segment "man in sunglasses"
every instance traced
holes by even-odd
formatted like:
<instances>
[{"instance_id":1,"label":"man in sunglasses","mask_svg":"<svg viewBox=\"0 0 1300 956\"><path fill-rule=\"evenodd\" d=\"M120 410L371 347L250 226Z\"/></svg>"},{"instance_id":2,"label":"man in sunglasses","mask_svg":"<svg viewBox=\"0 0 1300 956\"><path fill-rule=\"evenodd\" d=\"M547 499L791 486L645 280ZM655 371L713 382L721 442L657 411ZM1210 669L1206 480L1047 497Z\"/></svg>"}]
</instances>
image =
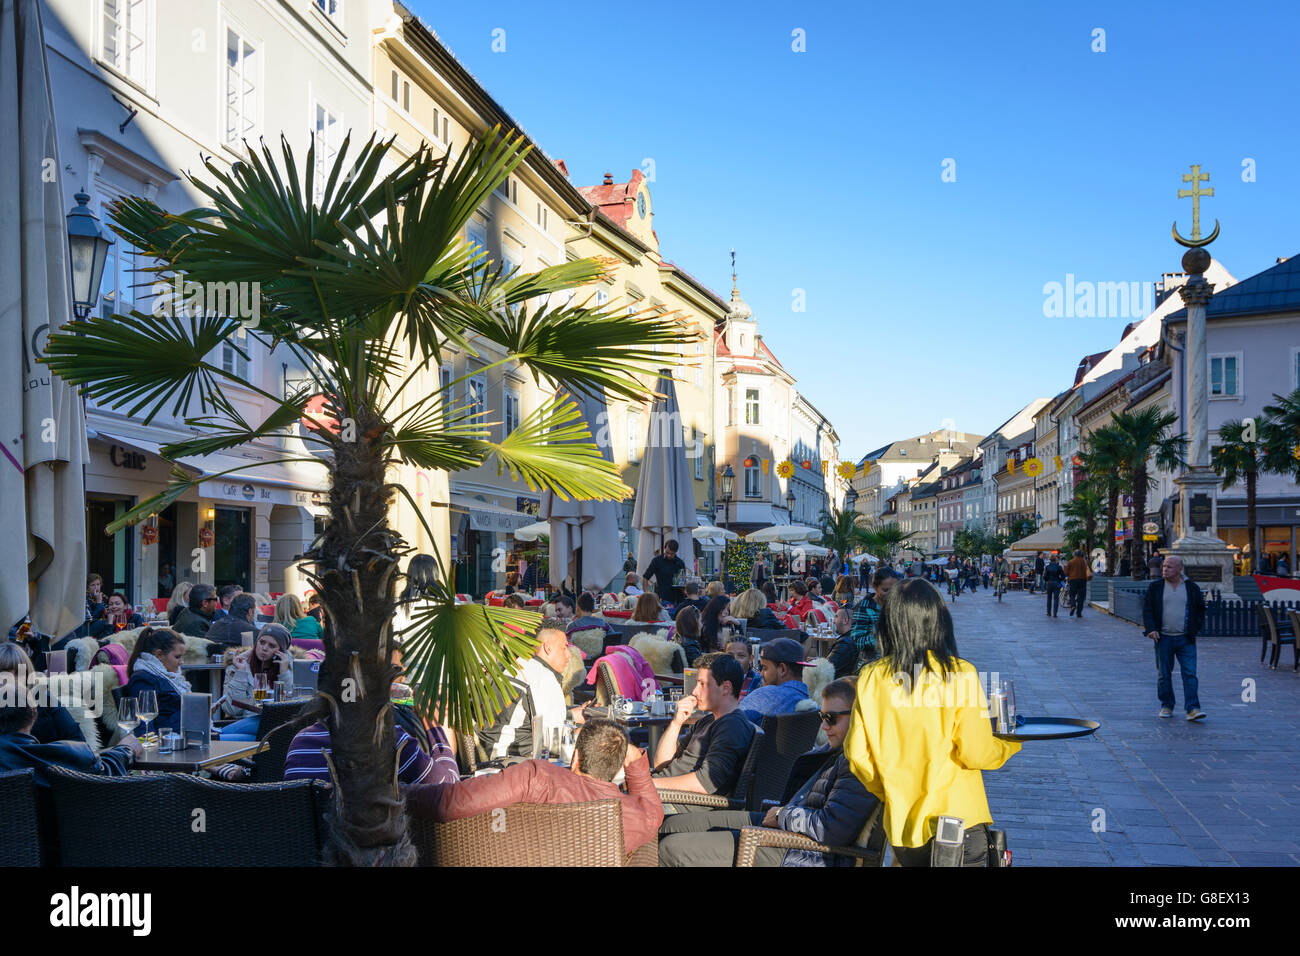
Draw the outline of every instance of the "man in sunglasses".
<instances>
[{"instance_id":1,"label":"man in sunglasses","mask_svg":"<svg viewBox=\"0 0 1300 956\"><path fill-rule=\"evenodd\" d=\"M197 584L191 589L188 600L188 607L184 609L178 617L173 629L181 634L198 637L204 637L214 620L216 613L220 606L220 600L214 586L207 584Z\"/></svg>"},{"instance_id":2,"label":"man in sunglasses","mask_svg":"<svg viewBox=\"0 0 1300 956\"><path fill-rule=\"evenodd\" d=\"M785 806L757 812L722 810L678 814L668 817L660 828L659 858L661 866L733 866L741 827L761 826L799 833L830 846L853 845L879 802L855 778L841 747L848 731L856 688L852 680L842 679L831 682L822 692L822 725L828 740L821 765ZM853 865L852 858L801 850L759 848L754 864L758 866L825 867Z\"/></svg>"}]
</instances>

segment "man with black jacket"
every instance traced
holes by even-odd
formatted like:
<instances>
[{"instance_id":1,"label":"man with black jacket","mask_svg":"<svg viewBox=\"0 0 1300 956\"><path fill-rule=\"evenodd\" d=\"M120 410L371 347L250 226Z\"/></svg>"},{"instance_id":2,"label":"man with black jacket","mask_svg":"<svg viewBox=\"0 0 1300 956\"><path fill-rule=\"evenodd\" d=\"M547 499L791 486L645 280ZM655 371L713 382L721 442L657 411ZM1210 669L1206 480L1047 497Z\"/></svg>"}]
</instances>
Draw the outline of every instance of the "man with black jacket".
<instances>
[{"instance_id":1,"label":"man with black jacket","mask_svg":"<svg viewBox=\"0 0 1300 956\"><path fill-rule=\"evenodd\" d=\"M653 577L655 582L655 590L662 604L676 605L674 582L677 575L685 572L685 564L678 556L678 542L674 539L669 539L665 543L661 553L653 558L641 576L646 582Z\"/></svg>"},{"instance_id":2,"label":"man with black jacket","mask_svg":"<svg viewBox=\"0 0 1300 956\"><path fill-rule=\"evenodd\" d=\"M1205 621L1205 603L1199 586L1183 577L1183 563L1180 557L1167 555L1162 564L1162 579L1152 582L1146 590L1143 607L1144 629L1147 637L1154 641L1158 676L1157 690L1161 705L1160 718L1172 717L1175 700L1171 677L1175 657L1178 662L1183 685L1187 721L1199 721L1206 717L1199 705L1195 638Z\"/></svg>"},{"instance_id":3,"label":"man with black jacket","mask_svg":"<svg viewBox=\"0 0 1300 956\"><path fill-rule=\"evenodd\" d=\"M1056 617L1059 610L1060 593L1065 577L1065 571L1054 554L1043 570L1043 580L1047 597L1047 616Z\"/></svg>"},{"instance_id":4,"label":"man with black jacket","mask_svg":"<svg viewBox=\"0 0 1300 956\"><path fill-rule=\"evenodd\" d=\"M723 810L677 814L668 818L660 828L659 858L661 866L733 866L741 827L761 826L804 835L829 846L847 846L854 843L879 802L854 776L842 749L849 726L856 686L850 679L833 680L823 691L821 716L828 740L824 763L784 806L755 812ZM853 865L854 859L812 851L762 848L756 853L755 866L819 867Z\"/></svg>"}]
</instances>

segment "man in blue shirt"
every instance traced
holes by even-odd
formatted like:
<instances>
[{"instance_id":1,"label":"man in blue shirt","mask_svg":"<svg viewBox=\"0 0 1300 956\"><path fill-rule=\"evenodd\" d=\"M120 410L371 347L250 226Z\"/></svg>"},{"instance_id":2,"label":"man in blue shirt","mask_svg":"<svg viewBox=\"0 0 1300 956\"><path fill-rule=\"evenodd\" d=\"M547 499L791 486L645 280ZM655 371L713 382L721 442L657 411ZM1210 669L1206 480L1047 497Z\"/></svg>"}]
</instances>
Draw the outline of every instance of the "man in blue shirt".
<instances>
[{"instance_id":1,"label":"man in blue shirt","mask_svg":"<svg viewBox=\"0 0 1300 956\"><path fill-rule=\"evenodd\" d=\"M739 710L754 723L761 724L763 716L793 713L798 703L809 697L808 689L802 679L802 670L808 663L802 660L803 654L802 645L790 638L777 638L763 645L760 652L760 668L764 682L763 686L746 695L740 702Z\"/></svg>"}]
</instances>

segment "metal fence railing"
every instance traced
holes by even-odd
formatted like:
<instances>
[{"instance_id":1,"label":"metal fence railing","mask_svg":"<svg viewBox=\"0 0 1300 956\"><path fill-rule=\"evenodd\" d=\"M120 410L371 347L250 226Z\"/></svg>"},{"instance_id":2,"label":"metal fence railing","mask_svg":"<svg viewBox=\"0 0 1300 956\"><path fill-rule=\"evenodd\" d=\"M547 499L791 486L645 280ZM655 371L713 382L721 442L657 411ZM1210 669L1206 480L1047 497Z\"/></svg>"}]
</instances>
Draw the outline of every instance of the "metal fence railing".
<instances>
[{"instance_id":1,"label":"metal fence railing","mask_svg":"<svg viewBox=\"0 0 1300 956\"><path fill-rule=\"evenodd\" d=\"M1206 594L1206 619L1200 635L1214 637L1257 637L1261 635L1261 625L1257 609L1262 605L1270 606L1280 635L1288 636L1293 632L1288 611L1293 610L1300 612L1300 601L1224 601L1219 598L1219 593L1215 591ZM1144 622L1142 608L1147 582L1134 582L1135 586L1120 584L1112 579L1108 584L1109 609L1113 615L1140 625Z\"/></svg>"}]
</instances>

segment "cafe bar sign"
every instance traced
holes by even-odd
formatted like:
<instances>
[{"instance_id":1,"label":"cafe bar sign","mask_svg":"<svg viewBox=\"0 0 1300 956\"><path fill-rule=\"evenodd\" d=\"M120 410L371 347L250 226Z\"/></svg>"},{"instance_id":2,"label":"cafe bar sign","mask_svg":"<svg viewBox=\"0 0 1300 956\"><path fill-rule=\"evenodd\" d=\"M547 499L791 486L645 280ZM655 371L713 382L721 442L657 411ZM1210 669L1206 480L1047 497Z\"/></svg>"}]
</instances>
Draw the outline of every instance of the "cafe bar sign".
<instances>
[{"instance_id":1,"label":"cafe bar sign","mask_svg":"<svg viewBox=\"0 0 1300 956\"><path fill-rule=\"evenodd\" d=\"M109 456L111 464L116 467L134 470L145 470L147 466L147 458L145 454L115 444L110 446Z\"/></svg>"}]
</instances>

